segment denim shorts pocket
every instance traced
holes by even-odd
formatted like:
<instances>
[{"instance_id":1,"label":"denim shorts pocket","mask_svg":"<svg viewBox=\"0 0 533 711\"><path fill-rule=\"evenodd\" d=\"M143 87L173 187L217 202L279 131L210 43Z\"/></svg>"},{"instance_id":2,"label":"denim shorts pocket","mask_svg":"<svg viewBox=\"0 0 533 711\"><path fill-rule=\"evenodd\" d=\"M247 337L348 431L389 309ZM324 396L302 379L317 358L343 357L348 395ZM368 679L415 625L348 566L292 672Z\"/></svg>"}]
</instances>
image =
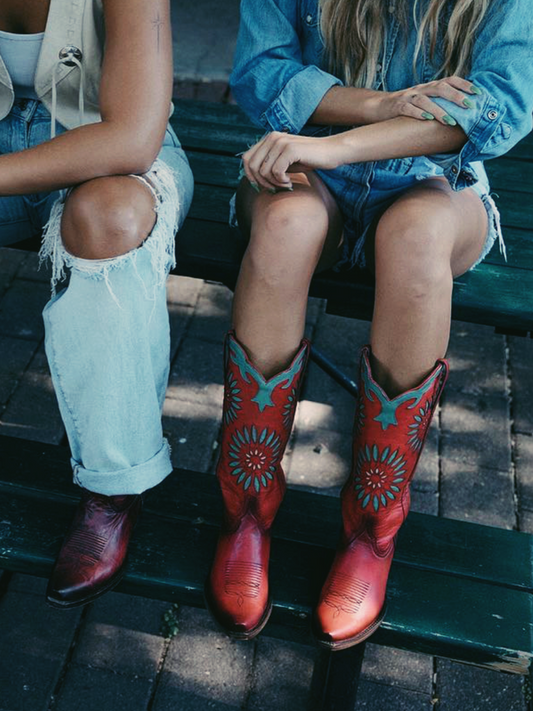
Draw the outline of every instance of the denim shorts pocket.
<instances>
[{"instance_id":1,"label":"denim shorts pocket","mask_svg":"<svg viewBox=\"0 0 533 711\"><path fill-rule=\"evenodd\" d=\"M413 165L414 159L412 156L407 158L400 158L387 160L377 161L376 164L377 169L400 175L405 175L409 173Z\"/></svg>"}]
</instances>

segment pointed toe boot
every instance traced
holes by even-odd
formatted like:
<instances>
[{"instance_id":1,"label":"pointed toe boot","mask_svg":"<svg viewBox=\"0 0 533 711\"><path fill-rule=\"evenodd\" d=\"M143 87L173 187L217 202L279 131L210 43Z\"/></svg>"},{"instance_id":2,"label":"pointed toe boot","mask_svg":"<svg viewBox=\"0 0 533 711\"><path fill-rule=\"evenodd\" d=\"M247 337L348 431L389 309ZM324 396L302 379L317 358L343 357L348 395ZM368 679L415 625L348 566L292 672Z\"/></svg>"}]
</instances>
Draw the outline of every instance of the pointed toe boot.
<instances>
[{"instance_id":1,"label":"pointed toe boot","mask_svg":"<svg viewBox=\"0 0 533 711\"><path fill-rule=\"evenodd\" d=\"M285 477L280 463L289 438L309 350L309 342L303 341L291 364L286 370L267 380L257 371L234 335L229 333L225 345L225 387L222 436L217 475L223 497L224 515L214 560L205 588L207 606L218 624L231 636L238 639L252 639L263 629L269 617L272 605L269 594L268 571L270 548L270 530L286 489Z\"/></svg>"},{"instance_id":2,"label":"pointed toe boot","mask_svg":"<svg viewBox=\"0 0 533 711\"><path fill-rule=\"evenodd\" d=\"M379 627L385 615L387 582L394 553L397 534L410 509L410 486L432 417L448 375L448 362L439 359L430 375L416 388L390 399L372 377L369 358L370 352L367 346L362 352L359 397L354 429L352 471L341 493L343 527L340 542L330 571L322 590L313 623L315 636L319 644L333 650L341 650L365 640Z\"/></svg>"},{"instance_id":3,"label":"pointed toe boot","mask_svg":"<svg viewBox=\"0 0 533 711\"><path fill-rule=\"evenodd\" d=\"M83 490L82 497L69 530L64 540L50 578L47 590L47 600L50 605L64 609L86 604L116 586L123 576L129 540L142 506L142 495L106 496Z\"/></svg>"}]
</instances>

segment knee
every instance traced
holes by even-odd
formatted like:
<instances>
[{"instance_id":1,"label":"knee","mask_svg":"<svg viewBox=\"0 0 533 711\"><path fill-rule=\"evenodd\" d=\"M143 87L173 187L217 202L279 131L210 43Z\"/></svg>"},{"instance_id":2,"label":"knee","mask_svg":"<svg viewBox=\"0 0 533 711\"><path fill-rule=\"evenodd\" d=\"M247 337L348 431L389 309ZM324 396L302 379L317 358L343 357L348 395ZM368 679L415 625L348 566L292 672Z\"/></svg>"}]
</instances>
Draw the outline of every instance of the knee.
<instances>
[{"instance_id":1,"label":"knee","mask_svg":"<svg viewBox=\"0 0 533 711\"><path fill-rule=\"evenodd\" d=\"M399 219L385 219L378 225L375 242L376 255L376 279L384 278L389 284L395 282L400 285L404 298L418 301L429 297L434 294L450 290L452 286L451 255L451 245L446 236L446 225L441 224L437 218L421 222L406 214Z\"/></svg>"},{"instance_id":2,"label":"knee","mask_svg":"<svg viewBox=\"0 0 533 711\"><path fill-rule=\"evenodd\" d=\"M88 259L101 259L112 258L126 253L138 247L150 233L155 221L155 213L153 207L153 198L143 186L139 185L141 191L146 191L146 195L139 191L138 195L130 192L122 186L118 190L112 185L105 186L106 179L97 179L78 186L70 195L66 202L61 225L62 240L67 251L76 257Z\"/></svg>"},{"instance_id":3,"label":"knee","mask_svg":"<svg viewBox=\"0 0 533 711\"><path fill-rule=\"evenodd\" d=\"M279 284L285 281L291 282L297 281L300 274L305 280L312 274L320 257L328 233L328 216L325 209L318 205L304 209L294 210L289 199L269 205L262 213L260 220L254 220L247 252L247 259L254 272L266 280Z\"/></svg>"}]
</instances>

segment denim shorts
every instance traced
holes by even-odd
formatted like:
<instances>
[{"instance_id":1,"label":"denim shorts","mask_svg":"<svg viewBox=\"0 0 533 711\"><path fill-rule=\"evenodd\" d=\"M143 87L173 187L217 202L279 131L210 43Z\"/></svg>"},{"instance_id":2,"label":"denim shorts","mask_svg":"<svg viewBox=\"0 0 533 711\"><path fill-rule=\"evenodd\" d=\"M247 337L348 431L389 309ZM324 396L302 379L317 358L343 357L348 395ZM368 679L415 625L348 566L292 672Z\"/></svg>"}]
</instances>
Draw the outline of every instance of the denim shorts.
<instances>
[{"instance_id":1,"label":"denim shorts","mask_svg":"<svg viewBox=\"0 0 533 711\"><path fill-rule=\"evenodd\" d=\"M50 217L54 205L65 191L49 191L20 196L0 197L0 246L11 245L31 237L39 236ZM34 146L50 139L51 117L45 106L39 101L28 99L17 99L11 111L0 123L0 154L7 154ZM193 193L193 177L186 156L172 128L168 125L158 159L169 168L175 183L179 200L178 222L180 227L189 209ZM66 131L58 124L57 134Z\"/></svg>"},{"instance_id":2,"label":"denim shorts","mask_svg":"<svg viewBox=\"0 0 533 711\"><path fill-rule=\"evenodd\" d=\"M400 195L426 179L442 175L442 170L427 158L416 158L394 159L381 161L344 165L331 171L317 170L318 174L333 195L343 216L344 224L344 238L343 253L335 269L342 270L356 266L361 267L368 266L365 254L365 243L371 226ZM501 229L499 212L491 196L487 176L481 163L473 164L478 180L470 186L480 197L487 212L489 225L483 250L473 268L485 258L497 239L504 256L505 250Z\"/></svg>"}]
</instances>

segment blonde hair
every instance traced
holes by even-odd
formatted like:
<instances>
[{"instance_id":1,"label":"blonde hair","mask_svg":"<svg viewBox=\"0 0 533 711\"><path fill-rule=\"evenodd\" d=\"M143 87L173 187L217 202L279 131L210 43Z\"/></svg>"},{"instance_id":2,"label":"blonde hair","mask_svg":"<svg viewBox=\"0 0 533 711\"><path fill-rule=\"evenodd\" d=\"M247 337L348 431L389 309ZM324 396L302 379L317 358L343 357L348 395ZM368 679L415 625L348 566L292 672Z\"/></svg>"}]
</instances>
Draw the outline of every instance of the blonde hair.
<instances>
[{"instance_id":1,"label":"blonde hair","mask_svg":"<svg viewBox=\"0 0 533 711\"><path fill-rule=\"evenodd\" d=\"M386 36L386 19L391 0L319 0L321 14L320 27L326 50L326 57L329 69L344 80L347 85L372 88L376 79L378 58ZM417 31L417 36L413 64L415 78L417 60L429 39L429 59L435 61L437 48L442 47L442 62L434 77L455 75L465 76L469 71L472 51L476 33L488 10L492 0L430 0L424 14L420 8L420 0L396 0L396 12L405 31L412 21ZM451 14L446 12L451 6Z\"/></svg>"}]
</instances>

